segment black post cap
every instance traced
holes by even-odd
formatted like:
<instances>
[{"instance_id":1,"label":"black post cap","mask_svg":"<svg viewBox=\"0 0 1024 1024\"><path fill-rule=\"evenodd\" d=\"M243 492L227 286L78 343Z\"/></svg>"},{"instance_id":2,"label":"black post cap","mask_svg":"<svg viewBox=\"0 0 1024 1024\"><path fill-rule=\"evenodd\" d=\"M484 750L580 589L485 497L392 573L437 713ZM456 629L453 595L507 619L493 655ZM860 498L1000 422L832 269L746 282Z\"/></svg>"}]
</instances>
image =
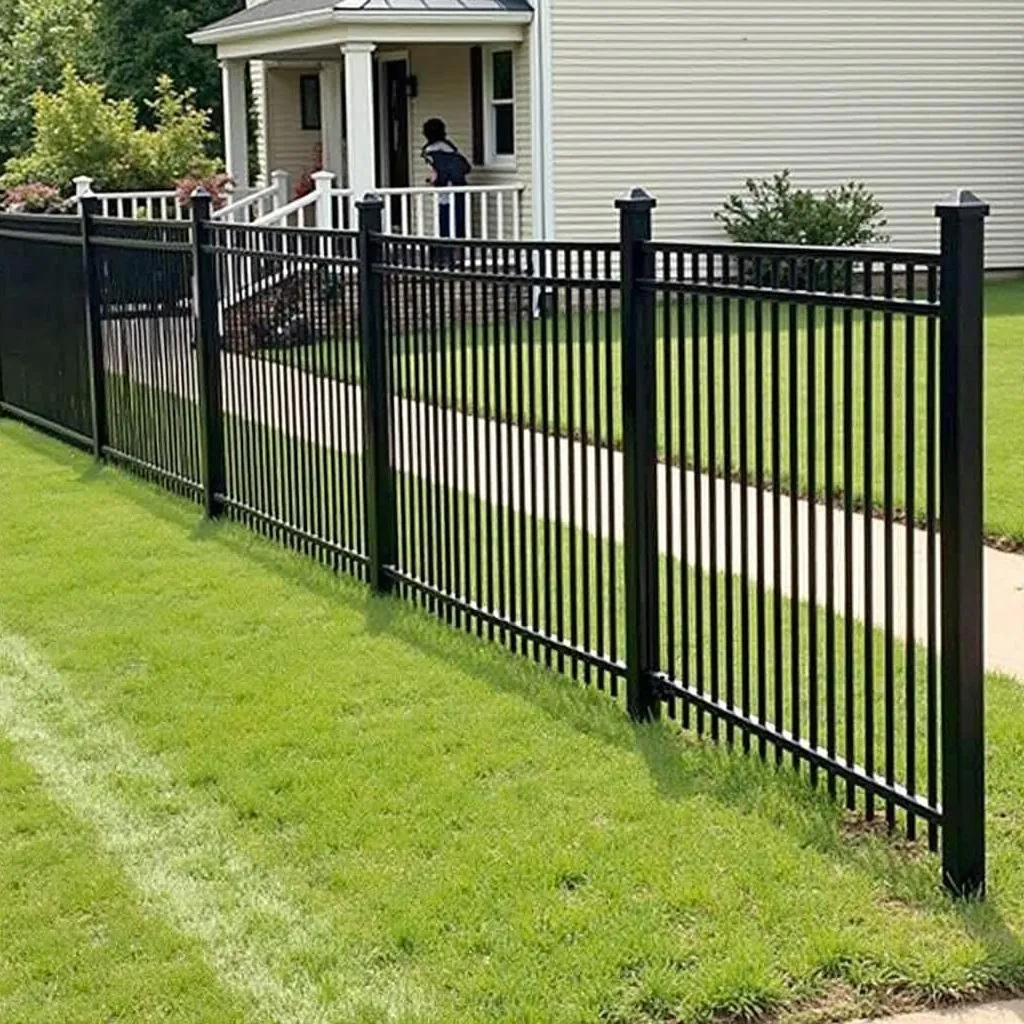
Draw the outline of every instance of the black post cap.
<instances>
[{"instance_id":1,"label":"black post cap","mask_svg":"<svg viewBox=\"0 0 1024 1024\"><path fill-rule=\"evenodd\" d=\"M935 208L936 217L964 216L987 217L990 213L990 206L968 189L957 189L948 197L937 204Z\"/></svg>"},{"instance_id":2,"label":"black post cap","mask_svg":"<svg viewBox=\"0 0 1024 1024\"><path fill-rule=\"evenodd\" d=\"M375 192L367 192L361 199L356 200L355 205L357 209L364 209L383 208L384 204L384 198Z\"/></svg>"},{"instance_id":3,"label":"black post cap","mask_svg":"<svg viewBox=\"0 0 1024 1024\"><path fill-rule=\"evenodd\" d=\"M637 186L633 188L624 196L616 200L615 205L617 209L632 212L644 212L652 210L657 206L657 200L641 187Z\"/></svg>"}]
</instances>

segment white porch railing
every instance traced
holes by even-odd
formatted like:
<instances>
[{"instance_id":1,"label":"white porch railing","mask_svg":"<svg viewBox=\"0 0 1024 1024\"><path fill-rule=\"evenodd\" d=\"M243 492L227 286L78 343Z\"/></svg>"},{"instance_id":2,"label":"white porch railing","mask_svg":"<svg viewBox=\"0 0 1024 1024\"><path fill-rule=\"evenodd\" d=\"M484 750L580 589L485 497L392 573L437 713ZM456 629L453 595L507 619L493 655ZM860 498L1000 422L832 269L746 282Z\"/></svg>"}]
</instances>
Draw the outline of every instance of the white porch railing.
<instances>
[{"instance_id":1,"label":"white porch railing","mask_svg":"<svg viewBox=\"0 0 1024 1024\"><path fill-rule=\"evenodd\" d=\"M524 185L515 183L503 185L474 185L441 189L430 187L383 188L376 191L384 199L383 224L385 233L437 239L445 234L478 241L521 241ZM334 174L322 170L313 175L315 190L302 197L289 201L290 187L288 172L274 171L270 185L248 193L214 212L214 220L253 226L332 229L353 229L357 226L356 196L352 189L335 188ZM190 216L174 191L93 193L91 178L75 178L76 199L88 195L100 201L101 216L130 219L185 220ZM445 207L448 223L445 232Z\"/></svg>"},{"instance_id":2,"label":"white porch railing","mask_svg":"<svg viewBox=\"0 0 1024 1024\"><path fill-rule=\"evenodd\" d=\"M184 220L188 218L188 211L179 204L177 194L174 190L95 193L92 188L94 179L87 177L74 178L75 200L87 196L97 199L100 203L100 215L105 217L129 219Z\"/></svg>"},{"instance_id":3,"label":"white porch railing","mask_svg":"<svg viewBox=\"0 0 1024 1024\"><path fill-rule=\"evenodd\" d=\"M284 171L273 171L271 177L271 184L261 189L256 190L214 211L212 215L213 220L247 224L258 224L275 210L289 203L290 175Z\"/></svg>"},{"instance_id":4,"label":"white porch railing","mask_svg":"<svg viewBox=\"0 0 1024 1024\"><path fill-rule=\"evenodd\" d=\"M182 205L176 190L104 192L94 192L92 178L82 176L73 180L76 200L88 196L100 202L100 216L113 218L184 221L190 217L188 206ZM279 171L272 174L272 183L264 188L252 191L213 211L212 220L243 223L253 223L288 202L289 176L287 172Z\"/></svg>"},{"instance_id":5,"label":"white porch railing","mask_svg":"<svg viewBox=\"0 0 1024 1024\"><path fill-rule=\"evenodd\" d=\"M469 240L488 241L519 241L522 237L522 201L524 186L518 183L507 185L465 186L442 189L430 187L382 188L375 192L384 199L383 223L384 233L429 238L454 237L460 220L464 220L463 237ZM335 225L354 227L356 223L355 196L350 189L332 189L337 206ZM444 208L448 206L446 232Z\"/></svg>"}]
</instances>

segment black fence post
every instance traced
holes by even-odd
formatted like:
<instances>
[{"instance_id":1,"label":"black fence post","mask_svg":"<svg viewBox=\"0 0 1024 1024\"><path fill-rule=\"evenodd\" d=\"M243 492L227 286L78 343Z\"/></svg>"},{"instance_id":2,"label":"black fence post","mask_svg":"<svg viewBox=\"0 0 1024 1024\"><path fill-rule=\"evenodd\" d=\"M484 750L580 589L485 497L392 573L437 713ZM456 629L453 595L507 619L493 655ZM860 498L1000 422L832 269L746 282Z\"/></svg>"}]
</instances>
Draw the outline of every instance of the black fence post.
<instances>
[{"instance_id":1,"label":"black fence post","mask_svg":"<svg viewBox=\"0 0 1024 1024\"><path fill-rule=\"evenodd\" d=\"M984 680L983 627L983 346L984 222L990 208L970 192L962 190L935 208L941 222L940 443L941 533L941 598L943 873L946 886L958 896L983 896L985 887Z\"/></svg>"},{"instance_id":2,"label":"black fence post","mask_svg":"<svg viewBox=\"0 0 1024 1024\"><path fill-rule=\"evenodd\" d=\"M92 196L83 196L79 201L81 220L83 274L85 293L85 309L90 389L90 405L94 456L100 460L108 443L108 428L106 390L106 376L100 302L100 293L97 256L93 238L94 230L93 219L100 213L100 201Z\"/></svg>"},{"instance_id":3,"label":"black fence post","mask_svg":"<svg viewBox=\"0 0 1024 1024\"><path fill-rule=\"evenodd\" d=\"M360 344L362 375L362 414L366 508L366 529L368 564L368 581L377 593L386 593L392 589L392 581L384 569L395 564L397 556L397 523L390 439L391 402L384 323L384 300L381 273L374 267L379 261L384 202L378 196L368 196L356 203L358 214L358 246L360 314Z\"/></svg>"},{"instance_id":4,"label":"black fence post","mask_svg":"<svg viewBox=\"0 0 1024 1024\"><path fill-rule=\"evenodd\" d=\"M216 257L209 249L209 225L212 208L212 197L204 188L197 188L192 197L193 284L202 460L201 475L205 515L210 518L216 518L221 512L221 496L226 492L226 473L220 347L219 304Z\"/></svg>"},{"instance_id":5,"label":"black fence post","mask_svg":"<svg viewBox=\"0 0 1024 1024\"><path fill-rule=\"evenodd\" d=\"M624 536L627 704L630 715L639 722L657 717L660 707L650 675L658 669L659 640L658 531L655 322L653 290L637 284L639 280L654 277L654 256L645 244L652 238L652 212L657 202L641 188L615 203L620 215L621 277L621 365L624 460Z\"/></svg>"}]
</instances>

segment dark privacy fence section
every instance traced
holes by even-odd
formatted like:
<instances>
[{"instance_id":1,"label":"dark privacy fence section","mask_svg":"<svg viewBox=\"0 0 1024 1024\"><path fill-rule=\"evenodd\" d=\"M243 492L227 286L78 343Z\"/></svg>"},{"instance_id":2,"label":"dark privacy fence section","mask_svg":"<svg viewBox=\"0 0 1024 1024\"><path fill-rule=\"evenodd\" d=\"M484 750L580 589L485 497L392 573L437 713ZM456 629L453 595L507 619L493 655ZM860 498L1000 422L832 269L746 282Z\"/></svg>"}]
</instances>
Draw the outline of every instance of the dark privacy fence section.
<instances>
[{"instance_id":1,"label":"dark privacy fence section","mask_svg":"<svg viewBox=\"0 0 1024 1024\"><path fill-rule=\"evenodd\" d=\"M652 199L641 193L620 202L621 230L617 244L497 243L395 238L382 233L382 203L363 202L356 233L212 223L208 197L196 197L191 223L103 221L86 201L82 218L0 218L1 288L61 298L32 307L0 304L2 410L61 434L283 542L422 605L448 621L621 697L638 721L666 713L699 734L795 768L860 814L942 846L945 882L956 892L980 892L984 884L981 395L983 205L967 193L940 207L941 253L652 242Z\"/></svg>"},{"instance_id":2,"label":"dark privacy fence section","mask_svg":"<svg viewBox=\"0 0 1024 1024\"><path fill-rule=\"evenodd\" d=\"M0 223L0 321L3 333L0 348L0 402L17 409L23 416L79 443L86 443L92 436L86 326L83 314L86 294L79 218L66 216L7 216Z\"/></svg>"}]
</instances>

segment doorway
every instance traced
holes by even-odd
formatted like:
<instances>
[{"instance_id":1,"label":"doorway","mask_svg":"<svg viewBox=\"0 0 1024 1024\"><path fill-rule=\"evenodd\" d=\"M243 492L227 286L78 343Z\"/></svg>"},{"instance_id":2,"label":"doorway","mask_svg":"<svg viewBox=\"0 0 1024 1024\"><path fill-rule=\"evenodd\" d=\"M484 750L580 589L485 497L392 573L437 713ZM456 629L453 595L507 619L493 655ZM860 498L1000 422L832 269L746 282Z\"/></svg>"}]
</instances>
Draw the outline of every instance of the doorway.
<instances>
[{"instance_id":1,"label":"doorway","mask_svg":"<svg viewBox=\"0 0 1024 1024\"><path fill-rule=\"evenodd\" d=\"M382 59L380 76L381 88L381 127L382 131L381 160L381 176L382 188L408 188L411 184L409 132L410 125L408 92L409 74L409 64L407 58ZM404 232L406 226L402 222L403 203L400 197L391 197L390 204L393 232Z\"/></svg>"}]
</instances>

